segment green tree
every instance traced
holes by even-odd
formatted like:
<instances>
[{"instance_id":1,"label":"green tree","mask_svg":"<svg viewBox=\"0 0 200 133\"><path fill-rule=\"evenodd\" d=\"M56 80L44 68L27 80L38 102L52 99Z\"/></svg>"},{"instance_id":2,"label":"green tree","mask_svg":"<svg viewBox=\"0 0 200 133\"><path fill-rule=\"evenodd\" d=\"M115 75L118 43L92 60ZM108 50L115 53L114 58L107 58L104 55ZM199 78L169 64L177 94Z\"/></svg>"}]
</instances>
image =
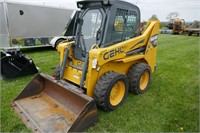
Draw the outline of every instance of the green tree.
<instances>
[{"instance_id":1,"label":"green tree","mask_svg":"<svg viewBox=\"0 0 200 133\"><path fill-rule=\"evenodd\" d=\"M148 19L150 20L158 20L158 19L157 15L153 14L151 17L151 18Z\"/></svg>"}]
</instances>

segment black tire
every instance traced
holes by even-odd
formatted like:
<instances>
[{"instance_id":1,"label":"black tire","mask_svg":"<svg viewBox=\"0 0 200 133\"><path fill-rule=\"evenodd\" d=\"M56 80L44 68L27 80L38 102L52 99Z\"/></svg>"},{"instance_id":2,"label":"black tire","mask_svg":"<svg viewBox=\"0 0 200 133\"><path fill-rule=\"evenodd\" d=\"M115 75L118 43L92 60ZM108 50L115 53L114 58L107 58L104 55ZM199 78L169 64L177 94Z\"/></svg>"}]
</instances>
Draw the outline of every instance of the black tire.
<instances>
[{"instance_id":1,"label":"black tire","mask_svg":"<svg viewBox=\"0 0 200 133\"><path fill-rule=\"evenodd\" d=\"M54 70L54 75L56 80L59 80L60 78L60 68L61 70L60 65L59 63Z\"/></svg>"},{"instance_id":2,"label":"black tire","mask_svg":"<svg viewBox=\"0 0 200 133\"><path fill-rule=\"evenodd\" d=\"M114 72L108 72L101 76L101 77L98 81L95 87L94 94L94 98L98 107L99 107L105 111L112 111L116 109L123 103L127 96L128 92L128 88L129 86L127 77L121 74ZM118 94L114 96L114 100L115 102L117 98L117 102L114 104L112 104L112 99L111 92L114 88L115 92L117 87L117 92L119 92ZM117 86L118 85L120 86Z\"/></svg>"},{"instance_id":3,"label":"black tire","mask_svg":"<svg viewBox=\"0 0 200 133\"><path fill-rule=\"evenodd\" d=\"M27 46L35 46L35 39L33 38L26 38L28 39L24 39L24 45Z\"/></svg>"},{"instance_id":4,"label":"black tire","mask_svg":"<svg viewBox=\"0 0 200 133\"><path fill-rule=\"evenodd\" d=\"M12 44L16 44L15 45L20 42L17 41L17 39L12 39Z\"/></svg>"},{"instance_id":5,"label":"black tire","mask_svg":"<svg viewBox=\"0 0 200 133\"><path fill-rule=\"evenodd\" d=\"M41 38L40 41L42 45L46 45L49 44L49 38Z\"/></svg>"},{"instance_id":6,"label":"black tire","mask_svg":"<svg viewBox=\"0 0 200 133\"><path fill-rule=\"evenodd\" d=\"M58 39L55 44L54 48L57 49L58 44L65 40L66 39L60 38L62 39Z\"/></svg>"},{"instance_id":7,"label":"black tire","mask_svg":"<svg viewBox=\"0 0 200 133\"><path fill-rule=\"evenodd\" d=\"M189 31L188 34L188 36L191 36L192 34L193 33Z\"/></svg>"},{"instance_id":8,"label":"black tire","mask_svg":"<svg viewBox=\"0 0 200 133\"><path fill-rule=\"evenodd\" d=\"M142 94L146 92L148 90L151 78L151 70L149 66L145 63L139 63L135 64L130 68L128 73L129 85L129 90L130 92L138 95L138 94ZM144 81L143 80L143 78L147 78ZM143 82L141 84L141 79ZM144 76L146 77L143 77Z\"/></svg>"}]
</instances>

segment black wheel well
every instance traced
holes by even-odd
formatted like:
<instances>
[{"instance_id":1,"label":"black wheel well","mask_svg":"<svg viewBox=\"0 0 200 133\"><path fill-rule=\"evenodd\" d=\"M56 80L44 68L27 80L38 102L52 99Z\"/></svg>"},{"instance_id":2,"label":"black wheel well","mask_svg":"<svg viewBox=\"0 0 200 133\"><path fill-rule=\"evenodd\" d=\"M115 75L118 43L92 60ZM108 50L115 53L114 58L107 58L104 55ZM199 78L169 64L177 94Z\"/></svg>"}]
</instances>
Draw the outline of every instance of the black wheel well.
<instances>
[{"instance_id":1,"label":"black wheel well","mask_svg":"<svg viewBox=\"0 0 200 133\"><path fill-rule=\"evenodd\" d=\"M56 48L59 43L67 39L63 38L59 38L55 43L54 49L55 48Z\"/></svg>"}]
</instances>

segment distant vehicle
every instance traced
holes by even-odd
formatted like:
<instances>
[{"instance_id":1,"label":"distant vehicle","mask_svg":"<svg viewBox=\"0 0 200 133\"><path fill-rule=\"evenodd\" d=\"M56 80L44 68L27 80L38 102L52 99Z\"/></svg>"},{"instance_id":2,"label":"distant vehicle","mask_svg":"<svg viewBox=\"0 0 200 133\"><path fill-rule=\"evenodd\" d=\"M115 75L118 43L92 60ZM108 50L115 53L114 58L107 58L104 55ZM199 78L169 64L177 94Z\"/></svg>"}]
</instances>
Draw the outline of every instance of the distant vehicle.
<instances>
[{"instance_id":1,"label":"distant vehicle","mask_svg":"<svg viewBox=\"0 0 200 133\"><path fill-rule=\"evenodd\" d=\"M164 27L163 27L159 30L160 34L172 34L172 30L170 29L166 26Z\"/></svg>"},{"instance_id":2,"label":"distant vehicle","mask_svg":"<svg viewBox=\"0 0 200 133\"><path fill-rule=\"evenodd\" d=\"M185 20L183 19L178 18L176 19L172 19L168 25L166 26L170 29L172 29L172 34L182 34L185 29Z\"/></svg>"},{"instance_id":3,"label":"distant vehicle","mask_svg":"<svg viewBox=\"0 0 200 133\"><path fill-rule=\"evenodd\" d=\"M73 9L61 8L47 6L37 5L33 5L15 2L0 2L0 48L8 48L17 46L21 48L28 47L39 47L50 46L49 41L52 37L61 35L67 24L68 20L70 20L71 16L74 11Z\"/></svg>"},{"instance_id":4,"label":"distant vehicle","mask_svg":"<svg viewBox=\"0 0 200 133\"><path fill-rule=\"evenodd\" d=\"M75 20L78 14L78 12L74 12L71 16L71 17L68 21L68 23L66 27L65 28L65 32L64 30L63 36L57 36L53 38L50 42L51 46L56 49L59 43L60 43L66 40L71 40L73 37L74 39L76 27L74 27L75 23L76 23Z\"/></svg>"},{"instance_id":5,"label":"distant vehicle","mask_svg":"<svg viewBox=\"0 0 200 133\"><path fill-rule=\"evenodd\" d=\"M190 35L195 34L198 36L200 35L200 28L188 28L184 30L184 33L188 34L188 36L192 36Z\"/></svg>"},{"instance_id":6,"label":"distant vehicle","mask_svg":"<svg viewBox=\"0 0 200 133\"><path fill-rule=\"evenodd\" d=\"M178 18L176 19L172 19L168 25L167 26L168 28L172 30L172 34L188 34L186 35L191 36L193 34L197 34L199 37L200 29L200 28L186 28L185 24L185 20L183 19Z\"/></svg>"}]
</instances>

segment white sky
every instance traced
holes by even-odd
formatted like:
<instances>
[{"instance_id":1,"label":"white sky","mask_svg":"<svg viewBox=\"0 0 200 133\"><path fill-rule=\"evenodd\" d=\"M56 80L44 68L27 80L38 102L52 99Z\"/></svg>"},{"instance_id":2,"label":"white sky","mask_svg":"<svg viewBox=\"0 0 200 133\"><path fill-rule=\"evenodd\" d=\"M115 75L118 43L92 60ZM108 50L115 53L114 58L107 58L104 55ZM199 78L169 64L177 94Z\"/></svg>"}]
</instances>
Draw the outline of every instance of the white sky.
<instances>
[{"instance_id":1,"label":"white sky","mask_svg":"<svg viewBox=\"0 0 200 133\"><path fill-rule=\"evenodd\" d=\"M141 20L146 20L146 21L153 15L151 14L156 14L158 18L162 21L167 21L166 16L171 12L177 12L181 15L178 17L185 19L186 22L191 22L195 20L200 20L200 0L125 0L127 1L131 2L129 3L137 4L141 11ZM14 1L26 3L29 3L46 5L59 7L72 8L76 9L76 1L78 0L8 0L10 1ZM0 0L0 1L4 1L2 0Z\"/></svg>"}]
</instances>

